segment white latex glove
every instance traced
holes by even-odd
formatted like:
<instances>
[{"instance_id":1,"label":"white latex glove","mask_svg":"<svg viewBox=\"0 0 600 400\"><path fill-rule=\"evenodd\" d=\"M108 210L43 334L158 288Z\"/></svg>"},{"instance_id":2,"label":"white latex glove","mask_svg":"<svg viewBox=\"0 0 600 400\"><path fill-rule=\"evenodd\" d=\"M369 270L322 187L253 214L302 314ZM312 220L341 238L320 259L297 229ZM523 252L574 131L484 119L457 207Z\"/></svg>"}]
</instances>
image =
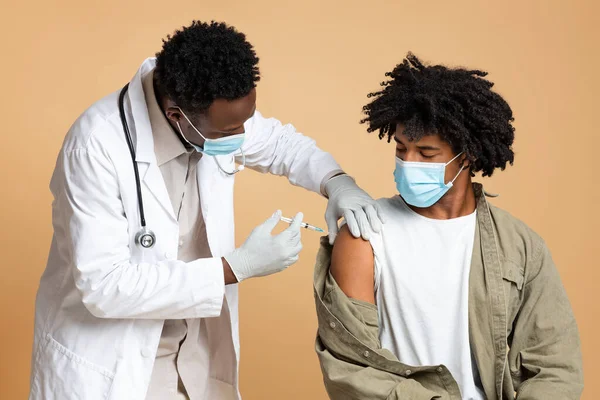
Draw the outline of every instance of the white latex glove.
<instances>
[{"instance_id":1,"label":"white latex glove","mask_svg":"<svg viewBox=\"0 0 600 400\"><path fill-rule=\"evenodd\" d=\"M271 235L272 231L280 221L281 211L277 211L266 221L253 230L242 246L225 257L238 281L239 282L249 278L269 275L283 270L297 261L299 257L298 255L302 248L300 226L303 216L302 212L297 214L288 228L276 236Z\"/></svg>"},{"instance_id":2,"label":"white latex glove","mask_svg":"<svg viewBox=\"0 0 600 400\"><path fill-rule=\"evenodd\" d=\"M381 232L381 225L385 222L382 210L378 203L355 183L354 179L349 176L344 174L332 178L325 185L325 191L329 198L325 216L329 232L329 242L333 245L338 232L338 220L342 217L346 220L349 230L354 237L369 240L371 231L377 232Z\"/></svg>"}]
</instances>

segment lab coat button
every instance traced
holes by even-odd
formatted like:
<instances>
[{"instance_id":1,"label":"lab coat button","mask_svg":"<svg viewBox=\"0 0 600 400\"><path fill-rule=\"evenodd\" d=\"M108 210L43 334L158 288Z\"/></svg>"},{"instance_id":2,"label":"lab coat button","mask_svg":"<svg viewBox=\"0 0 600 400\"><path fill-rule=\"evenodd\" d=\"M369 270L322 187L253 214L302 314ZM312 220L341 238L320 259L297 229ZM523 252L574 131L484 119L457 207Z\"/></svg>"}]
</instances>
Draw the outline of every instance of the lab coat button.
<instances>
[{"instance_id":1,"label":"lab coat button","mask_svg":"<svg viewBox=\"0 0 600 400\"><path fill-rule=\"evenodd\" d=\"M173 253L171 252L165 252L165 254L164 254L166 259L173 259L174 257Z\"/></svg>"},{"instance_id":2,"label":"lab coat button","mask_svg":"<svg viewBox=\"0 0 600 400\"><path fill-rule=\"evenodd\" d=\"M143 348L141 351L142 356L146 358L149 358L152 354L151 350L147 348Z\"/></svg>"}]
</instances>

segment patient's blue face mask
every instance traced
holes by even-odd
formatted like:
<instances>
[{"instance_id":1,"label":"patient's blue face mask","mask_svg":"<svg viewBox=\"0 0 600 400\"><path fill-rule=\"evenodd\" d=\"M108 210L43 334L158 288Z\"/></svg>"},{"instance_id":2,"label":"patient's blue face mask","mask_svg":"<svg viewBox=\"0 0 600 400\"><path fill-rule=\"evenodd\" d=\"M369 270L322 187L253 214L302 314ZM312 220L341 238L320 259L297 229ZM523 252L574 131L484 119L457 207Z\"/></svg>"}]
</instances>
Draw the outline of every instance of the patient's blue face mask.
<instances>
[{"instance_id":1,"label":"patient's blue face mask","mask_svg":"<svg viewBox=\"0 0 600 400\"><path fill-rule=\"evenodd\" d=\"M231 154L240 149L245 139L245 133L223 137L218 139L210 139L205 137L194 125L180 108L181 113L191 126L204 140L204 146L201 147L190 142L184 135L180 126L179 122L176 123L183 139L197 151L210 156L226 155Z\"/></svg>"},{"instance_id":2,"label":"patient's blue face mask","mask_svg":"<svg viewBox=\"0 0 600 400\"><path fill-rule=\"evenodd\" d=\"M437 202L453 185L453 183L465 167L461 167L454 179L446 184L445 181L445 167L458 158L462 152L446 163L410 162L403 161L396 156L396 166L394 174L397 189L404 200L409 204L415 207L422 208L426 208L431 206Z\"/></svg>"}]
</instances>

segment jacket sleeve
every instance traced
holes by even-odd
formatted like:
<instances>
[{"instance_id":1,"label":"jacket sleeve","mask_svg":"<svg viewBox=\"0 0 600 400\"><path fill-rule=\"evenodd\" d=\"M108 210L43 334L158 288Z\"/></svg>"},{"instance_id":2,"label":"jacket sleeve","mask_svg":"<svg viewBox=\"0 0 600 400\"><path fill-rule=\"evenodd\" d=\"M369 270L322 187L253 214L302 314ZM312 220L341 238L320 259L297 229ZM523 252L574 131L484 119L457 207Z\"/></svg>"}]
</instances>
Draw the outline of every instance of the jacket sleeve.
<instances>
[{"instance_id":1,"label":"jacket sleeve","mask_svg":"<svg viewBox=\"0 0 600 400\"><path fill-rule=\"evenodd\" d=\"M549 251L541 239L531 261L528 274L532 276L524 286L523 298L519 313L513 325L512 341L510 343L509 359L511 363L511 373L516 383L517 399L522 400L567 399L579 399L583 388L583 376L580 343L577 325L567 296Z\"/></svg>"},{"instance_id":2,"label":"jacket sleeve","mask_svg":"<svg viewBox=\"0 0 600 400\"><path fill-rule=\"evenodd\" d=\"M101 318L132 318L165 319L197 318L218 316L221 311L224 292L223 264L219 258L201 259L188 263L175 260L132 263L131 259L129 226L122 202L115 168L107 155L86 148L61 153L52 184L55 200L53 206L55 233L64 244L63 251L72 271L76 286L80 293L84 306L95 316Z\"/></svg>"},{"instance_id":3,"label":"jacket sleeve","mask_svg":"<svg viewBox=\"0 0 600 400\"><path fill-rule=\"evenodd\" d=\"M321 193L325 182L335 174L343 171L330 154L318 148L314 140L301 134L290 124L283 125L275 118L264 118L257 110L254 116L246 122L245 127L247 139L243 146L247 166L262 173L270 173L275 175L286 176L292 184L314 192ZM241 162L241 155L237 155L236 161Z\"/></svg>"},{"instance_id":4,"label":"jacket sleeve","mask_svg":"<svg viewBox=\"0 0 600 400\"><path fill-rule=\"evenodd\" d=\"M331 400L348 400L352 399L361 400L398 400L402 399L421 400L441 399L441 396L426 388L416 380L361 364L339 355L335 352L336 339L320 330L316 342L316 350L321 366L325 387ZM331 307L334 313L338 306L342 308L347 308L344 314L353 318L352 323L341 329L348 329L353 336L359 337L364 344L384 355L391 360L398 360L391 352L380 348L378 318L376 306L352 299L340 302L335 299L332 303L337 305ZM324 313L318 311L319 326L326 330L330 327L331 322L325 320ZM337 286L328 293L327 297L345 296ZM327 280L333 283L333 279L330 274Z\"/></svg>"}]
</instances>

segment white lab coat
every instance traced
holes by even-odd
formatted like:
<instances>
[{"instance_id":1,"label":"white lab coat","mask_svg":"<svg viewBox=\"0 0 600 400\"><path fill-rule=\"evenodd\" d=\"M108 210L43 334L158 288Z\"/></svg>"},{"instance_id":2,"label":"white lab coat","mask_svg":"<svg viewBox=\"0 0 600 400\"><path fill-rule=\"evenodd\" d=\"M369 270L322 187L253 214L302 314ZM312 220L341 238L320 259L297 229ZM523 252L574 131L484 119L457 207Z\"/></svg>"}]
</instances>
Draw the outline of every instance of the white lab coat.
<instances>
[{"instance_id":1,"label":"white lab coat","mask_svg":"<svg viewBox=\"0 0 600 400\"><path fill-rule=\"evenodd\" d=\"M139 169L147 226L156 233L158 243L151 249L142 250L135 245L134 238L140 227L134 173L118 110L118 91L97 102L81 115L71 128L60 151L50 187L54 197L52 216L54 231L47 267L41 279L36 301L30 399L41 400L96 399L143 400L147 390L164 319L191 318L208 318L213 332L210 347L197 357L210 358L215 370L198 370L196 379L204 381L207 388L204 399L239 399L237 371L239 356L237 285L224 286L221 257L234 249L233 178L221 173L212 157L203 157L198 164L199 195L210 248L214 258L185 263L177 260L178 242L178 226L163 179L155 158L151 129L140 78L155 66L155 59L147 59L130 83L125 105ZM243 147L248 167L264 172L287 176L292 183L319 193L321 182L339 168L330 155L318 149L314 141L295 132L294 127L263 117L257 112L245 125L247 137ZM233 169L233 157L219 157L223 169Z\"/></svg>"}]
</instances>

